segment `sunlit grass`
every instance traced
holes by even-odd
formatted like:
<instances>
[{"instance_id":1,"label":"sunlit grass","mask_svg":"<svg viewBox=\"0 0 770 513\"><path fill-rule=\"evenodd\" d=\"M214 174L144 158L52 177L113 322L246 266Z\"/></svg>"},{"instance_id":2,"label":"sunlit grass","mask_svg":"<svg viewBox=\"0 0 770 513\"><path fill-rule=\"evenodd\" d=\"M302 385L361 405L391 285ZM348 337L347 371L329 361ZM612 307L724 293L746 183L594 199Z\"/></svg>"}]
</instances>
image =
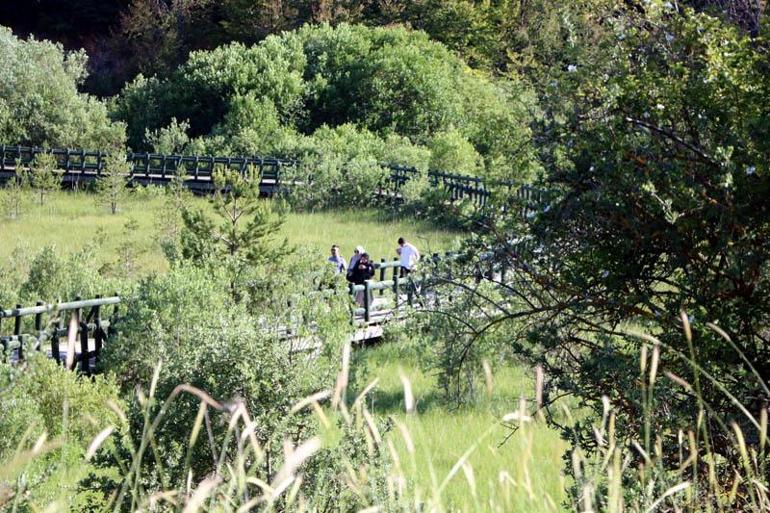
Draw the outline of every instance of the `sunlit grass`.
<instances>
[{"instance_id":1,"label":"sunlit grass","mask_svg":"<svg viewBox=\"0 0 770 513\"><path fill-rule=\"evenodd\" d=\"M397 449L403 470L414 486L422 495L435 493L458 460L472 448L467 460L475 482L475 491L466 471L460 470L442 488L442 502L454 510L467 511L486 510L489 504L506 505L517 511L559 511L566 496L562 458L567 446L555 430L549 428L542 422L528 423L514 433L500 421L504 415L519 410L520 397L532 398L534 394L533 380L524 367L507 364L493 370L493 387L490 395L482 382L476 401L456 408L441 396L433 373L422 368L419 359L407 357L393 345L385 344L364 350L357 364L365 368L364 375L359 377L361 386L378 378L377 388L369 394L367 405L378 417L394 419L404 424L413 438L414 454L410 453L399 428L392 429L389 434ZM406 415L401 375L409 379L415 398L417 413Z\"/></svg>"},{"instance_id":2,"label":"sunlit grass","mask_svg":"<svg viewBox=\"0 0 770 513\"><path fill-rule=\"evenodd\" d=\"M45 205L29 204L18 220L0 217L0 259L7 260L16 248L27 248L32 253L46 245L54 245L64 253L77 251L87 246L95 248L99 262L106 263L116 261L120 247L129 243L135 250L137 266L140 272L163 271L168 266L158 239L158 220L163 214L163 199L149 195L137 195L124 201L116 215L112 215L105 206L96 205L94 194L63 192L51 195ZM374 259L395 257L396 239L402 236L413 241L426 253L448 248L456 234L433 228L429 224L405 219L395 221L386 218L372 209L313 213L290 213L282 229L279 244L286 238L289 244L311 255L316 254L320 263L326 259L331 244L340 244L343 256L350 257L355 246L362 244ZM205 208L205 198L190 198L191 202ZM135 223L136 229L126 229L128 221Z\"/></svg>"}]
</instances>

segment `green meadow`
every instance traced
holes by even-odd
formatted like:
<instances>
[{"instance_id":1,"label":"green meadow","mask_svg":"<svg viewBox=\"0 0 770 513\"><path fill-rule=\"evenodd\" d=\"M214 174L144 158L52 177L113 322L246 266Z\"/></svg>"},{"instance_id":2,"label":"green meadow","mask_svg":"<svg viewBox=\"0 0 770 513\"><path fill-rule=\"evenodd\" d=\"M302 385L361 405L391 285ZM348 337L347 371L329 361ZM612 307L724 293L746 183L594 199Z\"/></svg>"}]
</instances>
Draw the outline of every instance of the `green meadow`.
<instances>
[{"instance_id":1,"label":"green meadow","mask_svg":"<svg viewBox=\"0 0 770 513\"><path fill-rule=\"evenodd\" d=\"M96 203L93 195L85 193L53 193L43 206L29 201L18 219L5 218L0 225L0 259L7 260L18 247L34 253L37 248L52 244L63 252L77 251L88 246L95 247L98 259L107 262L116 259L121 246L131 244L137 257L137 266L141 272L164 271L168 265L159 242L159 227L165 214L163 207L164 200L159 192L151 190L130 195L121 205L116 215L111 214L107 208ZM327 257L331 244L339 244L343 256L349 257L356 246L362 245L374 259L395 257L396 240L402 236L414 242L425 254L450 248L456 234L437 229L424 222L401 219L395 220L372 209L288 214L276 244L283 244L285 239L290 247L296 248L323 261ZM208 208L208 202L202 198L193 197L188 200L201 208Z\"/></svg>"},{"instance_id":2,"label":"green meadow","mask_svg":"<svg viewBox=\"0 0 770 513\"><path fill-rule=\"evenodd\" d=\"M390 427L386 435L396 454L394 460L407 480L413 497L430 497L451 510L474 511L501 509L519 511L559 511L565 497L562 457L567 445L541 421L503 423L502 418L520 408L520 400L534 397L534 382L530 370L508 363L492 369L491 380L482 380L474 400L458 406L444 396L427 361L408 347L403 335L377 345L356 349L354 373L361 388L377 381L367 398L367 408ZM96 245L98 259L106 263L117 259L122 246L130 244L134 249L140 274L164 271L168 266L157 237L165 199L151 190L128 197L115 215L94 202L94 196L84 193L54 193L43 206L28 203L19 219L5 219L0 232L0 258L7 260L17 251L33 255L36 249L50 244L65 253ZM422 222L394 218L370 209L288 214L276 243L295 247L323 262L331 243L339 244L347 257L356 245L363 245L376 259L395 255L396 239L401 235L413 241L425 254L450 248L457 235ZM404 382L408 382L415 399L415 412L405 413ZM202 208L209 208L205 199L193 197L187 200Z\"/></svg>"},{"instance_id":3,"label":"green meadow","mask_svg":"<svg viewBox=\"0 0 770 513\"><path fill-rule=\"evenodd\" d=\"M490 367L491 373L480 380L477 395L461 406L446 399L438 387L436 373L424 358L414 352L402 339L359 350L354 364L361 387L375 382L374 388L367 395L367 406L377 417L391 421L391 428L385 436L391 440L398 455L396 459L408 481L414 496L431 497L451 511L560 511L565 497L565 479L561 471L566 444L554 430L537 420L503 422L503 418L520 410L522 400L532 400L535 394L534 374L524 367L508 363ZM403 391L406 381L414 397L415 411L407 414Z\"/></svg>"}]
</instances>

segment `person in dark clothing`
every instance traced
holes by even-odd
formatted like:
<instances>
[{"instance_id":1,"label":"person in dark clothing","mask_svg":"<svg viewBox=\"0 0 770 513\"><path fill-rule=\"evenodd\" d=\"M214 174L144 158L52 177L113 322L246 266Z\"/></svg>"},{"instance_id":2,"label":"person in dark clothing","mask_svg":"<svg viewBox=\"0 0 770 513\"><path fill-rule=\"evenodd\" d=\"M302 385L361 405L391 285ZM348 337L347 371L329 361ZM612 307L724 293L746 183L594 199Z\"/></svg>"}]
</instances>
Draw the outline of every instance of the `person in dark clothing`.
<instances>
[{"instance_id":1,"label":"person in dark clothing","mask_svg":"<svg viewBox=\"0 0 770 513\"><path fill-rule=\"evenodd\" d=\"M349 272L351 282L356 285L364 285L366 280L370 279L374 276L375 272L373 264L370 262L368 253L363 253L358 261L355 265ZM364 291L358 291L356 294L356 301L359 306L363 306L364 302Z\"/></svg>"}]
</instances>

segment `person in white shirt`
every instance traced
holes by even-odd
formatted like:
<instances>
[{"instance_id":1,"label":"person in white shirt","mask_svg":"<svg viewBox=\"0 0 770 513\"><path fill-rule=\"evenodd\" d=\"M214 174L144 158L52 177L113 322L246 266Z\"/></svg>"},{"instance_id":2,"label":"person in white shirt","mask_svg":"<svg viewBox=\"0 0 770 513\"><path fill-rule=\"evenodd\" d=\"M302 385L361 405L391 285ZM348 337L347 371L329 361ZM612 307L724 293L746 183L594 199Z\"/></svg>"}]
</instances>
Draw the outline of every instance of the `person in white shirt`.
<instances>
[{"instance_id":1,"label":"person in white shirt","mask_svg":"<svg viewBox=\"0 0 770 513\"><path fill-rule=\"evenodd\" d=\"M420 258L420 254L417 248L402 237L398 239L398 247L396 251L400 256L400 276L404 277L413 271Z\"/></svg>"}]
</instances>

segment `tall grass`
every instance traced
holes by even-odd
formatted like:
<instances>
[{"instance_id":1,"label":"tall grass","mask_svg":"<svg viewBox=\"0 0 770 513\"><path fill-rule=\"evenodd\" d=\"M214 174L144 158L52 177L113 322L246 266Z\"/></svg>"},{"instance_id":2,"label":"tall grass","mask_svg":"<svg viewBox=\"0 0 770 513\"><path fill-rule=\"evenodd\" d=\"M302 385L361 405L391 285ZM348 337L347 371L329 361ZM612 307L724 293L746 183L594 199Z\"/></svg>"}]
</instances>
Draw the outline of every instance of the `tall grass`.
<instances>
[{"instance_id":1,"label":"tall grass","mask_svg":"<svg viewBox=\"0 0 770 513\"><path fill-rule=\"evenodd\" d=\"M367 395L367 406L376 417L389 418L409 429L415 449L411 454L398 429L388 433L401 459L411 462L402 469L411 483L424 494L432 489L438 477L447 475L460 457L468 451L466 464L472 469L474 480L473 485L463 472L456 473L442 491L442 499L446 506L455 509L478 510L480 505L503 501L516 511L558 511L566 496L562 460L568 447L558 433L541 422L528 423L522 430L516 422L512 424L500 422L504 416L520 408L520 398L531 399L535 397L535 379L524 367L509 363L489 364L490 373L486 382L473 401L459 406L447 401L438 390L437 377L421 365L420 358L397 341L360 351L357 363L365 368L364 383L376 381L376 385ZM406 414L402 378L408 379L415 404L415 413ZM500 479L520 487L515 494L496 484Z\"/></svg>"},{"instance_id":2,"label":"tall grass","mask_svg":"<svg viewBox=\"0 0 770 513\"><path fill-rule=\"evenodd\" d=\"M44 245L54 245L63 252L73 252L89 246L98 250L97 258L103 263L114 262L126 245L130 246L136 256L136 265L140 273L166 269L168 265L158 239L160 218L168 213L163 209L164 199L155 192L134 194L121 204L117 214L112 215L107 208L96 203L93 194L71 192L57 192L51 194L45 205L27 204L19 219L3 218L0 227L0 261L7 261L17 247L26 248L33 252ZM284 236L289 245L300 249L311 255L316 254L320 263L325 260L332 244L340 244L343 256L350 256L356 245L362 245L375 259L395 257L396 240L402 236L414 241L425 253L448 249L457 234L431 227L428 223L407 219L395 220L389 219L373 210L358 210L308 213L290 213L281 231L278 244L282 244ZM194 205L205 209L208 205L204 198L193 197L188 200Z\"/></svg>"},{"instance_id":3,"label":"tall grass","mask_svg":"<svg viewBox=\"0 0 770 513\"><path fill-rule=\"evenodd\" d=\"M117 429L109 426L97 435L84 453L84 462L102 453L111 453L120 471L117 486L104 505L103 511L245 512L250 511L419 511L424 512L545 511L571 510L580 512L739 511L758 513L770 511L766 461L767 413L755 419L760 430L760 443L750 446L737 424L730 425L741 464L729 481L698 471L699 461L718 462L718 455L697 448L694 439L698 424L678 434L674 443L653 439L649 452L643 448L645 433L627 433L616 422L612 405L607 399L603 416L593 427L597 450L588 456L577 449L570 453L575 492L570 503L560 504L563 495L551 494L543 485L537 468L548 440L530 402L523 398L511 402L512 409L501 415L491 407L485 424L478 429L469 426L479 418L466 417L466 437L450 440L446 433L454 430L419 418L430 413L430 405L420 406L424 377L402 368L399 377L403 396L397 402L405 411L391 414L388 422L378 421L377 395L391 392L392 373L382 373L382 388L376 379L358 392L349 390L350 346L345 347L340 372L334 386L298 401L291 414L311 411L318 429L303 435L286 437L281 448L261 446L254 435L256 427L242 401L221 402L189 384L180 386L164 401L154 396L160 364L146 393L137 393L145 416L140 436L119 452L110 441ZM171 403L188 394L199 402L199 412L189 434L186 479L173 483L164 475L163 456L154 453L155 435ZM19 469L48 449L43 437L23 447L0 467L3 495L0 504L21 490ZM208 442L218 464L210 475L193 476L190 464L191 447ZM664 369L658 369L655 340L649 337L651 345L641 353L640 370L650 394ZM208 414L218 414L228 427L225 435L214 441L207 432ZM503 425L517 429L508 446L498 447L495 442ZM66 510L66 501L36 506L47 511ZM267 452L281 452L272 468L264 465ZM662 464L664 456L679 461L673 471ZM365 451L365 458L352 457L351 446ZM458 443L454 450L444 450L444 444ZM507 390L504 378L492 378ZM563 404L566 419L571 416L567 403Z\"/></svg>"}]
</instances>

